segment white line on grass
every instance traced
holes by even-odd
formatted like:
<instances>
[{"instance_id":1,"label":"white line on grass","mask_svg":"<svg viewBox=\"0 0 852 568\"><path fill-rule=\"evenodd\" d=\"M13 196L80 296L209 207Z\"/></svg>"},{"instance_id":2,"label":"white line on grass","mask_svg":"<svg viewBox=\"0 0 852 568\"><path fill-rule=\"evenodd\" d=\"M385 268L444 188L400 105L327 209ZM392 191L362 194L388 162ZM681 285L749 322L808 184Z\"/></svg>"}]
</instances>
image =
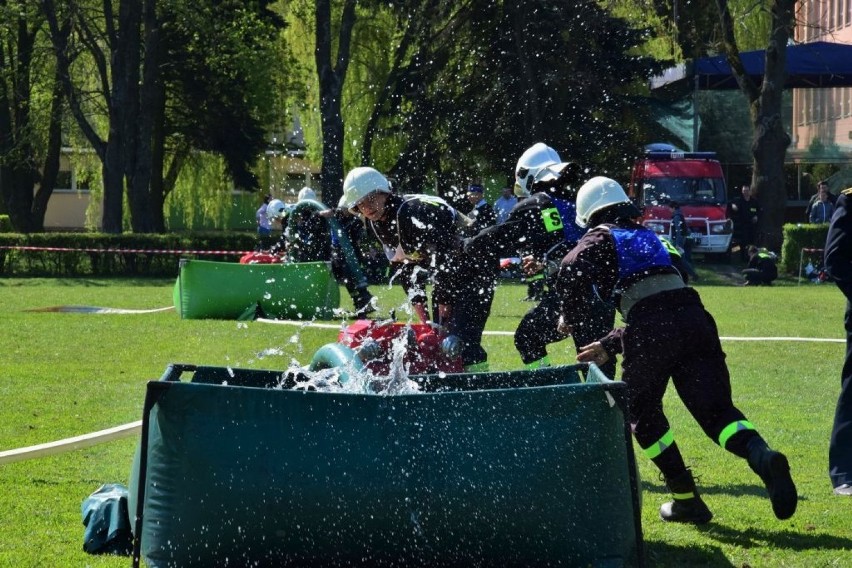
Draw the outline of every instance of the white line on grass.
<instances>
[{"instance_id":1,"label":"white line on grass","mask_svg":"<svg viewBox=\"0 0 852 568\"><path fill-rule=\"evenodd\" d=\"M134 435L141 432L142 420L66 439L0 452L0 465L10 463L67 452Z\"/></svg>"},{"instance_id":2,"label":"white line on grass","mask_svg":"<svg viewBox=\"0 0 852 568\"><path fill-rule=\"evenodd\" d=\"M719 338L724 341L784 341L817 342L845 343L846 339L824 338L786 337L735 337L728 336ZM255 321L262 323L303 327L307 328L310 327L316 328L341 330L343 326L340 324L327 324L308 321L290 320L277 320L271 319L259 318ZM482 334L492 336L514 336L514 331L486 331Z\"/></svg>"}]
</instances>

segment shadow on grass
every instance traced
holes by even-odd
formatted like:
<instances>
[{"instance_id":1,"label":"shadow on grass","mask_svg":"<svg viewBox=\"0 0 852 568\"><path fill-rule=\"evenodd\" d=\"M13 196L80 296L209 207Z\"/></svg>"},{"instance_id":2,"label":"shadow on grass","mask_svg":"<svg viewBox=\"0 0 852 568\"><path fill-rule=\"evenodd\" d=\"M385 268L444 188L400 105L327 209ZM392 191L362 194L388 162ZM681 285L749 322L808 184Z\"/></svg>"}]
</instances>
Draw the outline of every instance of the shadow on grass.
<instances>
[{"instance_id":1,"label":"shadow on grass","mask_svg":"<svg viewBox=\"0 0 852 568\"><path fill-rule=\"evenodd\" d=\"M645 565L656 567L697 567L701 566L714 567L731 567L735 566L726 557L720 548L712 546L697 547L693 546L679 546L664 542L645 541Z\"/></svg>"},{"instance_id":2,"label":"shadow on grass","mask_svg":"<svg viewBox=\"0 0 852 568\"><path fill-rule=\"evenodd\" d=\"M707 485L701 484L700 476L697 481L698 490L701 495L722 495L738 497L741 496L751 496L768 499L766 488L761 484L728 484L723 486L719 485ZM651 494L669 495L669 491L662 482L659 485L649 481L642 481L642 491ZM799 502L807 501L806 497L799 495Z\"/></svg>"},{"instance_id":3,"label":"shadow on grass","mask_svg":"<svg viewBox=\"0 0 852 568\"><path fill-rule=\"evenodd\" d=\"M721 524L712 523L698 528L705 536L726 545L748 548L756 548L770 546L775 549L781 549L793 551L824 550L848 551L852 548L852 539L825 534L813 533L805 533L793 530L764 530L760 528L751 528L745 531L737 530Z\"/></svg>"},{"instance_id":4,"label":"shadow on grass","mask_svg":"<svg viewBox=\"0 0 852 568\"><path fill-rule=\"evenodd\" d=\"M754 527L744 531L734 529L711 521L710 524L694 527L696 531L701 532L705 537L718 542L722 545L746 549L752 549L770 547L774 549L801 552L810 550L833 551L848 551L852 546L852 539L823 534L805 533L790 530L780 531L769 531ZM698 547L694 546L679 546L667 542L651 541L645 540L645 566L662 567L681 567L688 566L729 567L736 566L724 554L721 547L706 545Z\"/></svg>"}]
</instances>

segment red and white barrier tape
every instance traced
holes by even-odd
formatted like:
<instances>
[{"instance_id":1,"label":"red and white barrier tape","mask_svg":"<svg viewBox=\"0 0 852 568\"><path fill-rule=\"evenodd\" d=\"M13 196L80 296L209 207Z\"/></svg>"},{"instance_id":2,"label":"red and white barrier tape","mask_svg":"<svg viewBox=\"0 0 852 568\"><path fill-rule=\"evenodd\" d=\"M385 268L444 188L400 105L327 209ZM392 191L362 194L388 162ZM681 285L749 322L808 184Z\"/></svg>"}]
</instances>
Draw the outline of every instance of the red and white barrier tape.
<instances>
[{"instance_id":1,"label":"red and white barrier tape","mask_svg":"<svg viewBox=\"0 0 852 568\"><path fill-rule=\"evenodd\" d=\"M107 253L115 253L119 254L128 253L155 254L166 254L179 255L184 254L207 255L237 255L241 256L253 251L216 250L212 251L186 250L152 249L129 249L107 248L76 248L54 247L16 246L0 246L0 249L13 250L43 251L56 252L84 252Z\"/></svg>"}]
</instances>

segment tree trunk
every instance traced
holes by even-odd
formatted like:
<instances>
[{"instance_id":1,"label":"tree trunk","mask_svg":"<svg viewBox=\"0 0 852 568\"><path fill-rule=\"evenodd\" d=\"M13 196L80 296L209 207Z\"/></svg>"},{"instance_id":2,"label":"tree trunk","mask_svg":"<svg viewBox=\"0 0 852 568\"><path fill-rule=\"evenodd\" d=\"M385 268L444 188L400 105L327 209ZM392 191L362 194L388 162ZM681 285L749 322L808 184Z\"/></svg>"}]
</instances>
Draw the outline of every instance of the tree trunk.
<instances>
[{"instance_id":1,"label":"tree trunk","mask_svg":"<svg viewBox=\"0 0 852 568\"><path fill-rule=\"evenodd\" d=\"M321 121L321 129L323 140L323 155L321 169L322 199L331 206L336 205L342 193L343 165L344 123L340 112L342 93L349 62L352 30L356 19L355 10L356 0L346 0L342 14L337 44L337 53L336 64L332 64L331 8L329 0L316 0L315 5L316 18L315 27L316 36L315 57L319 82Z\"/></svg>"},{"instance_id":2,"label":"tree trunk","mask_svg":"<svg viewBox=\"0 0 852 568\"><path fill-rule=\"evenodd\" d=\"M129 174L128 185L128 194L131 213L131 225L134 233L149 233L158 231L150 195L153 172L153 159L155 122L160 115L160 109L165 95L161 85L160 74L160 31L156 16L156 0L146 0L136 15L138 23L135 27L135 43L133 53L138 55L132 65L136 77L140 64L138 56L142 20L144 19L144 63L141 86L135 89L135 105L136 115L133 120L134 139L133 154L127 165ZM158 215L162 220L162 210ZM163 170L160 163L160 175Z\"/></svg>"},{"instance_id":3,"label":"tree trunk","mask_svg":"<svg viewBox=\"0 0 852 568\"><path fill-rule=\"evenodd\" d=\"M31 84L31 70L35 32L30 30L26 18L21 14L11 27L15 30L14 41L7 42L0 46L0 64L9 77L0 79L0 155L3 159L0 169L3 200L13 227L20 232L29 233L39 229L32 216L33 190L38 177L31 140L30 108Z\"/></svg>"},{"instance_id":4,"label":"tree trunk","mask_svg":"<svg viewBox=\"0 0 852 568\"><path fill-rule=\"evenodd\" d=\"M161 82L158 87L161 94L156 102L152 101L152 105L155 106L152 120L149 198L149 209L154 232L165 233L166 227L164 213L164 205L167 192L165 186L164 176L165 152L165 92Z\"/></svg>"},{"instance_id":5,"label":"tree trunk","mask_svg":"<svg viewBox=\"0 0 852 568\"><path fill-rule=\"evenodd\" d=\"M55 74L48 131L48 137L46 153L39 188L35 195L32 210L33 221L37 231L44 231L44 220L48 203L55 188L60 165L62 138L62 122L64 106L63 87L57 70Z\"/></svg>"},{"instance_id":6,"label":"tree trunk","mask_svg":"<svg viewBox=\"0 0 852 568\"><path fill-rule=\"evenodd\" d=\"M753 133L752 151L753 159L752 186L762 211L759 221L759 244L765 246L774 251L780 251L783 238L783 227L786 210L786 183L784 173L784 163L786 150L790 143L790 136L785 132L782 111L782 92L787 78L786 63L786 46L793 29L795 0L775 0L770 3L772 19L768 44L765 50L765 72L763 80L759 87L745 74L734 34L734 23L729 10L727 0L717 0L724 42L723 47L729 63L741 89L749 101Z\"/></svg>"}]
</instances>

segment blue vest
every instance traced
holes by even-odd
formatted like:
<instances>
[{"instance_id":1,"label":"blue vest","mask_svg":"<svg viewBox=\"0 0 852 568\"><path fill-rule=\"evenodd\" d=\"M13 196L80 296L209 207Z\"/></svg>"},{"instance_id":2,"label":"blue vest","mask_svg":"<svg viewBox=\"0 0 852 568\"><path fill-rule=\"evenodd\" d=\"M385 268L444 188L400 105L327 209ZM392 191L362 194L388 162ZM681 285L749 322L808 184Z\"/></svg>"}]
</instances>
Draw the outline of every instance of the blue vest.
<instances>
[{"instance_id":1,"label":"blue vest","mask_svg":"<svg viewBox=\"0 0 852 568\"><path fill-rule=\"evenodd\" d=\"M581 237L585 234L586 230L576 225L576 204L573 202L551 197L551 201L558 211L563 223L563 231L565 240L570 243L577 243Z\"/></svg>"},{"instance_id":2,"label":"blue vest","mask_svg":"<svg viewBox=\"0 0 852 568\"><path fill-rule=\"evenodd\" d=\"M631 277L654 268L672 267L670 255L654 232L648 229L627 229L612 227L610 232L614 240L618 261L618 281L622 282Z\"/></svg>"}]
</instances>

